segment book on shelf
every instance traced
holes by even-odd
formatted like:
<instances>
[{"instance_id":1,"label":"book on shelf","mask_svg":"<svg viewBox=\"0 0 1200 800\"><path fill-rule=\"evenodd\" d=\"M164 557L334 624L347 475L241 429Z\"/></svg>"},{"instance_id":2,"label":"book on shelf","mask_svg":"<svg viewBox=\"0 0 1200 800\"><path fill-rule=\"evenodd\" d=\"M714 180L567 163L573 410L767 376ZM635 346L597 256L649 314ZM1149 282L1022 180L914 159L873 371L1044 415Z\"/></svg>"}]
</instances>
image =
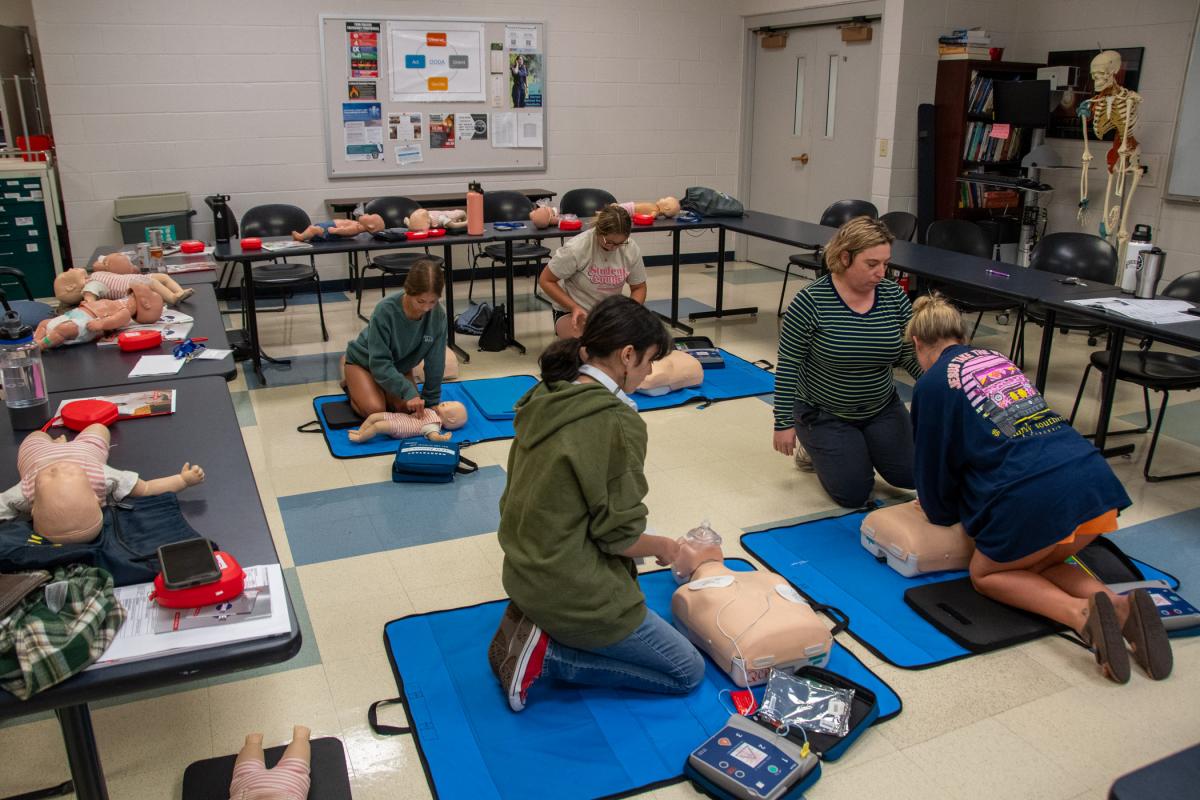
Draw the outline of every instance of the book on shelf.
<instances>
[{"instance_id":1,"label":"book on shelf","mask_svg":"<svg viewBox=\"0 0 1200 800\"><path fill-rule=\"evenodd\" d=\"M1020 205L1020 200L1018 192L1014 189L1007 189L1005 190L990 190L983 193L982 207L986 209L1000 209L1014 207Z\"/></svg>"},{"instance_id":2,"label":"book on shelf","mask_svg":"<svg viewBox=\"0 0 1200 800\"><path fill-rule=\"evenodd\" d=\"M1024 129L1017 127L1011 127L1007 138L997 138L992 136L993 124L982 122L968 122L964 135L963 160L973 162L990 163L1009 162L1019 157L1024 137Z\"/></svg>"},{"instance_id":3,"label":"book on shelf","mask_svg":"<svg viewBox=\"0 0 1200 800\"><path fill-rule=\"evenodd\" d=\"M993 90L993 83L991 78L981 76L976 72L972 72L972 78L968 93L967 112L973 114L990 114L992 110Z\"/></svg>"},{"instance_id":4,"label":"book on shelf","mask_svg":"<svg viewBox=\"0 0 1200 800\"><path fill-rule=\"evenodd\" d=\"M946 43L990 43L990 36L987 31L981 28L973 28L969 29L956 29L950 34L939 37L939 42Z\"/></svg>"}]
</instances>

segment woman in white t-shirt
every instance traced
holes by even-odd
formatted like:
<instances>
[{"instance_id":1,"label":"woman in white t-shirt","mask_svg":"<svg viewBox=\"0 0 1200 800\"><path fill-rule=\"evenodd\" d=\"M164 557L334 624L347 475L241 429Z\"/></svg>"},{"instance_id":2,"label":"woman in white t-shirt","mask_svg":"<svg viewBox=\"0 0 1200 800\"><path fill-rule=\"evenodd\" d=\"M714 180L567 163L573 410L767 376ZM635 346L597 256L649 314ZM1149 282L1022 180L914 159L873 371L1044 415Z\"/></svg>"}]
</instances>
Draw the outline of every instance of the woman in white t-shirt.
<instances>
[{"instance_id":1,"label":"woman in white t-shirt","mask_svg":"<svg viewBox=\"0 0 1200 800\"><path fill-rule=\"evenodd\" d=\"M645 267L637 244L630 239L631 221L628 211L614 203L600 210L592 227L569 240L557 250L549 263L539 276L539 285L552 302L556 333L561 338L579 337L590 310L605 297L621 293L624 285L629 283L631 300L644 304L647 292Z\"/></svg>"}]
</instances>

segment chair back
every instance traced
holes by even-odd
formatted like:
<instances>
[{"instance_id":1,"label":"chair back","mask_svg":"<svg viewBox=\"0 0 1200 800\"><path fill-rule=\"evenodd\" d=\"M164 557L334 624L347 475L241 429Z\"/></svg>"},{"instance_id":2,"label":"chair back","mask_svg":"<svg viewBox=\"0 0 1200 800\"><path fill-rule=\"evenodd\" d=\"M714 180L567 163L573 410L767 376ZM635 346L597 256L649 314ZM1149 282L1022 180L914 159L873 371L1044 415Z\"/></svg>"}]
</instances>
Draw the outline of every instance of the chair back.
<instances>
[{"instance_id":1,"label":"chair back","mask_svg":"<svg viewBox=\"0 0 1200 800\"><path fill-rule=\"evenodd\" d=\"M1194 271L1185 274L1173 280L1162 293L1162 296L1196 303L1200 303L1200 271Z\"/></svg>"},{"instance_id":2,"label":"chair back","mask_svg":"<svg viewBox=\"0 0 1200 800\"><path fill-rule=\"evenodd\" d=\"M264 237L289 235L293 232L302 231L312 224L309 215L299 207L287 204L266 204L253 207L245 213L241 219L241 237Z\"/></svg>"},{"instance_id":3,"label":"chair back","mask_svg":"<svg viewBox=\"0 0 1200 800\"><path fill-rule=\"evenodd\" d=\"M909 212L899 211L894 211L883 214L880 219L897 240L904 241L912 241L917 227L917 217Z\"/></svg>"},{"instance_id":4,"label":"chair back","mask_svg":"<svg viewBox=\"0 0 1200 800\"><path fill-rule=\"evenodd\" d=\"M989 236L982 228L973 222L966 220L949 219L935 221L928 227L926 235L926 245L959 253L991 259L993 255L993 245Z\"/></svg>"},{"instance_id":5,"label":"chair back","mask_svg":"<svg viewBox=\"0 0 1200 800\"><path fill-rule=\"evenodd\" d=\"M1117 276L1117 252L1107 241L1095 235L1077 232L1061 232L1048 235L1034 248L1030 261L1030 268L1102 283L1114 284Z\"/></svg>"},{"instance_id":6,"label":"chair back","mask_svg":"<svg viewBox=\"0 0 1200 800\"><path fill-rule=\"evenodd\" d=\"M837 201L826 208L821 217L820 224L824 226L839 228L850 220L860 216L867 216L878 219L878 211L875 205L867 201L848 199Z\"/></svg>"},{"instance_id":7,"label":"chair back","mask_svg":"<svg viewBox=\"0 0 1200 800\"><path fill-rule=\"evenodd\" d=\"M385 227L403 227L405 219L422 206L417 202L404 196L385 196L375 198L365 205L363 210L363 214L378 214L383 218Z\"/></svg>"},{"instance_id":8,"label":"chair back","mask_svg":"<svg viewBox=\"0 0 1200 800\"><path fill-rule=\"evenodd\" d=\"M35 299L23 272L19 269L11 267L0 267L0 285L4 285L9 278L15 279L16 283L20 285L26 296L30 301Z\"/></svg>"},{"instance_id":9,"label":"chair back","mask_svg":"<svg viewBox=\"0 0 1200 800\"><path fill-rule=\"evenodd\" d=\"M494 222L527 221L530 213L533 209L533 204L523 193L514 191L502 190L484 192L484 221L490 223Z\"/></svg>"},{"instance_id":10,"label":"chair back","mask_svg":"<svg viewBox=\"0 0 1200 800\"><path fill-rule=\"evenodd\" d=\"M602 189L594 188L578 188L570 190L563 195L560 201L559 211L563 214L573 214L581 218L586 218L594 216L604 207L617 202L615 197L610 193Z\"/></svg>"}]
</instances>

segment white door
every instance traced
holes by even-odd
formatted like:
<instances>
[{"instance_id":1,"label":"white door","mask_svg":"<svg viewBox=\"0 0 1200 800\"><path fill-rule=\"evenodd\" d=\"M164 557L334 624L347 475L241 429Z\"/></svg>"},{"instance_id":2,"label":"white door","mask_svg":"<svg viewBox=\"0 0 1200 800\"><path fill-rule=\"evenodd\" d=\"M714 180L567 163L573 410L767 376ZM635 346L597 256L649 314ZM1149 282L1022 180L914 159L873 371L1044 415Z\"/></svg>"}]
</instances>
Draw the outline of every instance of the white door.
<instances>
[{"instance_id":1,"label":"white door","mask_svg":"<svg viewBox=\"0 0 1200 800\"><path fill-rule=\"evenodd\" d=\"M842 199L870 199L879 71L879 27L877 23L871 43L844 43L835 25L790 30L786 47L770 50L756 46L754 65L754 96L750 164L749 208L816 223L829 203ZM747 242L747 258L757 263L782 268L796 248L751 238Z\"/></svg>"}]
</instances>

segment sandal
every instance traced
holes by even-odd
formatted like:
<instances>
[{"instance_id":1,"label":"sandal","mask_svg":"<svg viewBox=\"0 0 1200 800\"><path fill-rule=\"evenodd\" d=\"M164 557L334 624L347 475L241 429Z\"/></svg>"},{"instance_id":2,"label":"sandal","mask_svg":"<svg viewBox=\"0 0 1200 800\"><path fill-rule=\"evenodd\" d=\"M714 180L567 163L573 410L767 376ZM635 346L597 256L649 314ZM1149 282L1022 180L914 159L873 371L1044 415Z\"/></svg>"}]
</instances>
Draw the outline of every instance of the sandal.
<instances>
[{"instance_id":1,"label":"sandal","mask_svg":"<svg viewBox=\"0 0 1200 800\"><path fill-rule=\"evenodd\" d=\"M1129 657L1111 598L1104 592L1097 592L1088 600L1088 615L1083 628L1080 633L1084 643L1095 652L1096 660L1108 678L1122 685L1129 681L1131 671Z\"/></svg>"},{"instance_id":2,"label":"sandal","mask_svg":"<svg viewBox=\"0 0 1200 800\"><path fill-rule=\"evenodd\" d=\"M1131 644L1133 660L1154 680L1162 680L1170 675L1173 665L1173 655L1161 617L1150 594L1144 589L1137 589L1128 594L1130 609L1129 616L1121 631L1123 636Z\"/></svg>"}]
</instances>

